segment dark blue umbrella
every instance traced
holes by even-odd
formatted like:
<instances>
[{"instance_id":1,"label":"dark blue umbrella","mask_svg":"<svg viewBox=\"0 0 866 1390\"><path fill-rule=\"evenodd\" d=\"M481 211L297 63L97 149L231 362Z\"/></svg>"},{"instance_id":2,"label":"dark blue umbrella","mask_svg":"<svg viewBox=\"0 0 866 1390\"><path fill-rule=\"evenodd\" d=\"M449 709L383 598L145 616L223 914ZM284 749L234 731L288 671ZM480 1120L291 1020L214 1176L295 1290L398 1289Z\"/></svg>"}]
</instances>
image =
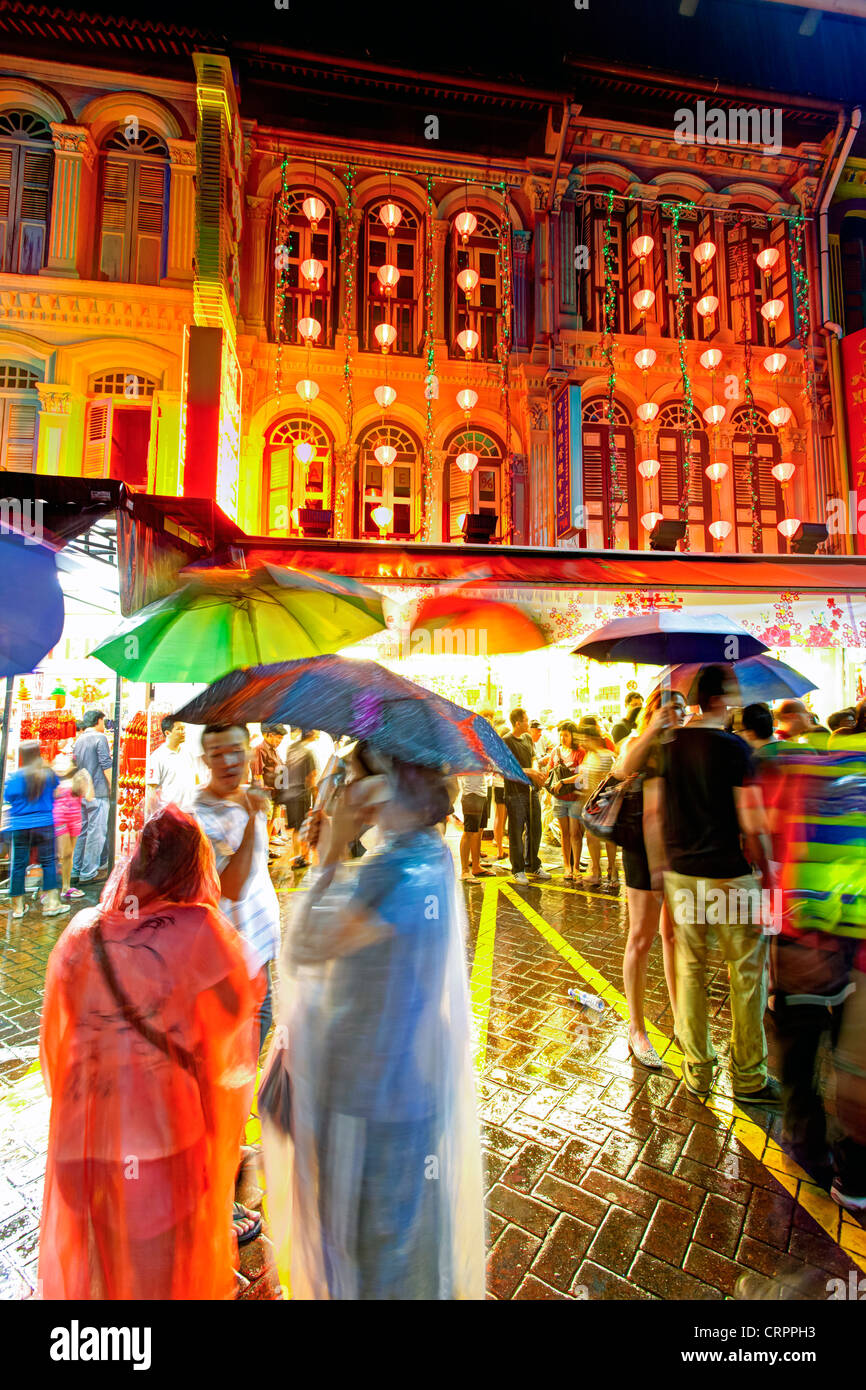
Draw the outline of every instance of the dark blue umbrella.
<instances>
[{"instance_id":1,"label":"dark blue umbrella","mask_svg":"<svg viewBox=\"0 0 866 1390\"><path fill-rule=\"evenodd\" d=\"M64 601L57 574L55 554L51 549L16 532L7 531L0 536L0 677L8 677L31 672L57 642L62 634L64 619Z\"/></svg>"},{"instance_id":2,"label":"dark blue umbrella","mask_svg":"<svg viewBox=\"0 0 866 1390\"><path fill-rule=\"evenodd\" d=\"M632 662L640 664L675 665L682 663L723 664L739 661L766 651L766 645L730 618L720 614L680 610L657 612L636 617L612 620L592 633L575 648L573 654L585 656L603 662Z\"/></svg>"},{"instance_id":3,"label":"dark blue umbrella","mask_svg":"<svg viewBox=\"0 0 866 1390\"><path fill-rule=\"evenodd\" d=\"M731 674L737 684L742 705L799 697L817 688L816 684L783 662L763 654L739 661ZM697 681L701 668L700 664L690 663L675 667L665 672L659 684L680 691L688 704L697 704Z\"/></svg>"},{"instance_id":4,"label":"dark blue umbrella","mask_svg":"<svg viewBox=\"0 0 866 1390\"><path fill-rule=\"evenodd\" d=\"M185 722L201 724L280 723L325 731L335 738L343 736L366 739L379 750L403 761L442 769L444 773L455 774L498 770L511 780L527 780L516 759L487 721L371 661L356 660L333 655L244 668L224 676L178 711L176 717Z\"/></svg>"}]
</instances>

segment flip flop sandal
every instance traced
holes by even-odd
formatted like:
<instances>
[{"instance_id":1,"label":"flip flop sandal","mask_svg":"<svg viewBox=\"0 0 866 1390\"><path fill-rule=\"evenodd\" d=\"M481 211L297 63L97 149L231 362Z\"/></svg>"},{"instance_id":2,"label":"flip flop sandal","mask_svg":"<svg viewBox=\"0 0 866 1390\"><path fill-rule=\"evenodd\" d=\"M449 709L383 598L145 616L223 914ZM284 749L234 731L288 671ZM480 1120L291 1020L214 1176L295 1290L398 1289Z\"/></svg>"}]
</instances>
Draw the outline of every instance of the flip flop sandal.
<instances>
[{"instance_id":1,"label":"flip flop sandal","mask_svg":"<svg viewBox=\"0 0 866 1390\"><path fill-rule=\"evenodd\" d=\"M471 878L481 878L494 877L490 870L482 869L471 874Z\"/></svg>"},{"instance_id":2,"label":"flip flop sandal","mask_svg":"<svg viewBox=\"0 0 866 1390\"><path fill-rule=\"evenodd\" d=\"M258 1238L262 1230L262 1219L260 1214L244 1206L238 1202L233 1202L233 1210L232 1223L239 1247L240 1249ZM239 1228L250 1221L254 1222L252 1228L244 1234Z\"/></svg>"}]
</instances>

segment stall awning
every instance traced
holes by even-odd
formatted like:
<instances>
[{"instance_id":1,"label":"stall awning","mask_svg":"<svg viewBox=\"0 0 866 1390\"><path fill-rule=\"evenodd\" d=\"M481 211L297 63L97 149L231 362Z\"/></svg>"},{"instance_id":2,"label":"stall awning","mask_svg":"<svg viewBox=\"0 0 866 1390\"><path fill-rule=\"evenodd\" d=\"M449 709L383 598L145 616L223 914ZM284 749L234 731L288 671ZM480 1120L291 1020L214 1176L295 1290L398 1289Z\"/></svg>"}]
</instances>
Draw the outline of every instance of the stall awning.
<instances>
[{"instance_id":1,"label":"stall awning","mask_svg":"<svg viewBox=\"0 0 866 1390\"><path fill-rule=\"evenodd\" d=\"M251 556L278 565L316 568L373 582L422 584L459 579L468 572L486 571L486 577L473 583L498 587L505 585L600 590L675 590L679 591L820 594L866 594L866 558L814 555L713 555L696 553L583 551L542 548L414 544L399 546L350 540L277 542L272 538L246 538L235 542L215 557L221 562L230 564L232 557Z\"/></svg>"},{"instance_id":2,"label":"stall awning","mask_svg":"<svg viewBox=\"0 0 866 1390\"><path fill-rule=\"evenodd\" d=\"M61 547L85 532L97 522L123 505L127 492L122 482L108 479L84 478L4 471L0 477L0 504L13 514L16 503L21 509L20 527L26 532L38 527L36 534L49 545Z\"/></svg>"}]
</instances>

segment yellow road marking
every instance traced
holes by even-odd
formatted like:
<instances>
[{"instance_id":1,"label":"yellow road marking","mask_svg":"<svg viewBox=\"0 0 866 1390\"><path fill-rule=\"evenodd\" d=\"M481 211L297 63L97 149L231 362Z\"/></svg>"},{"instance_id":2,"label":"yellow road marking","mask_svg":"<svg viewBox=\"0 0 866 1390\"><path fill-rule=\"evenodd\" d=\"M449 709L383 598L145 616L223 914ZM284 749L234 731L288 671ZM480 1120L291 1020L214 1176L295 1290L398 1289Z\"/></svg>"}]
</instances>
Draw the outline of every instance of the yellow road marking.
<instances>
[{"instance_id":1,"label":"yellow road marking","mask_svg":"<svg viewBox=\"0 0 866 1390\"><path fill-rule=\"evenodd\" d=\"M705 1104L743 1146L770 1170L773 1176L860 1268L866 1271L866 1235L860 1226L852 1226L841 1222L842 1210L825 1192L811 1181L807 1173L730 1098L711 1096ZM630 1013L625 998L548 923L506 883L497 887L548 942L616 1013L627 1022ZM682 1078L681 1053L652 1023L647 1024L648 1037L677 1078Z\"/></svg>"},{"instance_id":2,"label":"yellow road marking","mask_svg":"<svg viewBox=\"0 0 866 1390\"><path fill-rule=\"evenodd\" d=\"M476 1026L476 1046L474 1062L476 1072L480 1073L483 1069L486 1055L496 922L497 898L497 882L491 879L484 882L484 894L469 987L471 1006Z\"/></svg>"}]
</instances>

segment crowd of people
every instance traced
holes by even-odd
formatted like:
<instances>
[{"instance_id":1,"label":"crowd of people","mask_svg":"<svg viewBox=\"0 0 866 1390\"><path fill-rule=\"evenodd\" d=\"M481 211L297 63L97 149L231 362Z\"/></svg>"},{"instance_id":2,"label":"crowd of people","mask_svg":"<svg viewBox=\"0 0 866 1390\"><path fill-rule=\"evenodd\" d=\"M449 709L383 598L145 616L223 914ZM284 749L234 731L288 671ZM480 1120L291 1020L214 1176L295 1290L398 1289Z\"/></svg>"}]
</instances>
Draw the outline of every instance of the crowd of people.
<instances>
[{"instance_id":1,"label":"crowd of people","mask_svg":"<svg viewBox=\"0 0 866 1390\"><path fill-rule=\"evenodd\" d=\"M709 1099L718 1063L708 1022L709 950L718 944L730 978L731 1088L738 1104L783 1109L786 1141L797 1158L851 1211L866 1210L866 900L863 865L866 830L866 702L819 727L800 701L741 707L727 667L702 669L690 714L683 695L660 686L644 702L635 691L612 729L591 713L547 726L516 707L506 725L485 710L528 780L478 774L454 782L435 770L389 757L362 741L323 764L317 735L267 724L255 749L244 725L204 727L200 769L185 755L183 726L170 719L148 778L147 816L133 854L115 868L98 905L77 913L52 952L47 977L40 1057L53 1102L38 1271L48 1298L231 1298L236 1248L260 1233L261 1215L237 1201L258 1062L269 1035L258 1095L271 1233L296 1297L319 1299L480 1298L484 1293L483 1189L465 958L466 908L444 830L457 817L463 879L486 879L508 857L514 883L551 881L540 855L545 821L559 829L562 884L592 893L618 894L620 849L629 921L623 963L630 1052L638 1066L662 1068L646 1019L647 962L658 934L686 1090L697 1100ZM28 749L6 791L14 813L32 818L13 830L13 893L34 847L41 858L47 915L61 910L52 827L62 825L61 866L85 884L100 861L96 773L106 769L99 716L62 777ZM286 924L268 866L281 849L299 870L316 865ZM816 1066L824 1035L831 1035L836 1075L834 1129L829 1128ZM780 1079L769 1075L766 1014L770 1004L779 1045ZM616 814L601 818L592 811L614 787ZM495 860L485 859L483 835L490 823Z\"/></svg>"}]
</instances>

